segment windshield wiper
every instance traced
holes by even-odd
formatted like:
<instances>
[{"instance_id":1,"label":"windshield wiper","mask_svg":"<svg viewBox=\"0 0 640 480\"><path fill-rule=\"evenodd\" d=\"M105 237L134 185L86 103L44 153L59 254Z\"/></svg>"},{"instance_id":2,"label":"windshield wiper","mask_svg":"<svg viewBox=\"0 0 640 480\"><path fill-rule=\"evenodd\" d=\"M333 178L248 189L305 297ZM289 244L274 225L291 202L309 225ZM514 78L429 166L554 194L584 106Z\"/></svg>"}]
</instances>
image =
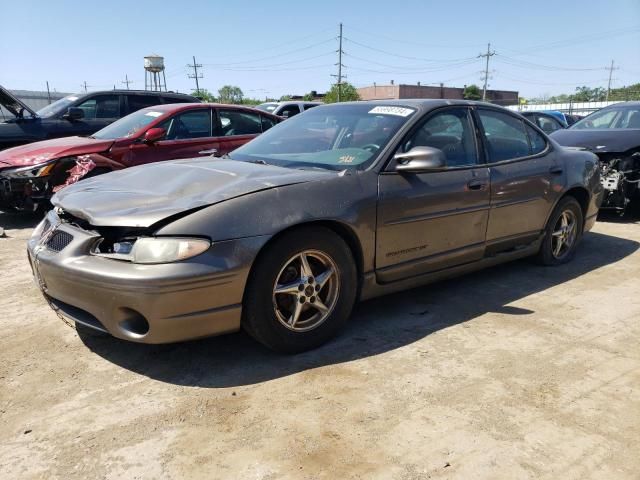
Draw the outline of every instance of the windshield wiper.
<instances>
[{"instance_id":1,"label":"windshield wiper","mask_svg":"<svg viewBox=\"0 0 640 480\"><path fill-rule=\"evenodd\" d=\"M251 163L265 165L271 165L265 161L261 159L256 159L254 160L250 160L247 162Z\"/></svg>"}]
</instances>

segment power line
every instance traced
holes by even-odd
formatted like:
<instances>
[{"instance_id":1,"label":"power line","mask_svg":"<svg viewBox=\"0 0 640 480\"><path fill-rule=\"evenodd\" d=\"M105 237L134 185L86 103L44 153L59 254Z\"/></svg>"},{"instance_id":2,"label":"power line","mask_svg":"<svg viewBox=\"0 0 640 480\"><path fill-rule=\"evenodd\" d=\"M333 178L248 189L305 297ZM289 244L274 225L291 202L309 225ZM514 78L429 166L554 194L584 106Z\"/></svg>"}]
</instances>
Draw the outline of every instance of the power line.
<instances>
[{"instance_id":1,"label":"power line","mask_svg":"<svg viewBox=\"0 0 640 480\"><path fill-rule=\"evenodd\" d=\"M257 62L274 59L274 58L283 57L287 55L312 48L332 42L336 39L335 38L331 38L314 44L301 47L282 53L265 57L251 59L242 61L223 63L206 63L203 65L210 66L229 66L238 65Z\"/></svg>"},{"instance_id":2,"label":"power line","mask_svg":"<svg viewBox=\"0 0 640 480\"><path fill-rule=\"evenodd\" d=\"M202 64L198 64L196 61L195 56L193 56L193 64L188 64L187 67L189 68L193 68L194 73L192 74L188 74L188 78L194 78L196 83L196 94L200 93L198 78L203 78L203 74L199 74L198 72L198 68L202 68Z\"/></svg>"},{"instance_id":3,"label":"power line","mask_svg":"<svg viewBox=\"0 0 640 480\"><path fill-rule=\"evenodd\" d=\"M482 101L486 100L487 85L489 76L489 61L490 57L496 55L495 51L491 52L490 43L487 44L487 50L486 54L479 54L477 58L486 57L486 63L484 75L484 83Z\"/></svg>"},{"instance_id":4,"label":"power line","mask_svg":"<svg viewBox=\"0 0 640 480\"><path fill-rule=\"evenodd\" d=\"M443 61L444 60L430 59L419 57L410 56L402 55L394 53L384 50L369 46L353 40L347 37L344 37L344 40L348 42L370 50L380 53L399 58L429 62L445 64L448 63L453 63L464 60L467 60L472 57L463 58Z\"/></svg>"}]
</instances>

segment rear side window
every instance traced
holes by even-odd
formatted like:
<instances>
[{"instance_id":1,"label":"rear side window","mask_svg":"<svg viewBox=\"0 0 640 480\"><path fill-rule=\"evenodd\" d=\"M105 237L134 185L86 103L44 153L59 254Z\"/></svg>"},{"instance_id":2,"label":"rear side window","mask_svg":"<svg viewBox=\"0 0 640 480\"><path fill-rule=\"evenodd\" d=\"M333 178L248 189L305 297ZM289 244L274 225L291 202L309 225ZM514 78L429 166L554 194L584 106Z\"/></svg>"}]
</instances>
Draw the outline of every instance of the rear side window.
<instances>
[{"instance_id":1,"label":"rear side window","mask_svg":"<svg viewBox=\"0 0 640 480\"><path fill-rule=\"evenodd\" d=\"M160 97L152 95L127 95L129 113L132 113L143 108L144 108L161 104Z\"/></svg>"},{"instance_id":2,"label":"rear side window","mask_svg":"<svg viewBox=\"0 0 640 480\"><path fill-rule=\"evenodd\" d=\"M318 104L306 104L305 103L304 108L305 111L318 106Z\"/></svg>"},{"instance_id":3,"label":"rear side window","mask_svg":"<svg viewBox=\"0 0 640 480\"><path fill-rule=\"evenodd\" d=\"M549 134L553 132L562 128L559 122L552 118L541 115L537 116L537 124L545 133Z\"/></svg>"},{"instance_id":4,"label":"rear side window","mask_svg":"<svg viewBox=\"0 0 640 480\"><path fill-rule=\"evenodd\" d=\"M162 103L168 104L181 103L193 103L193 101L190 101L184 98L180 98L172 97L162 96Z\"/></svg>"},{"instance_id":5,"label":"rear side window","mask_svg":"<svg viewBox=\"0 0 640 480\"><path fill-rule=\"evenodd\" d=\"M300 113L300 109L298 105L296 104L291 104L293 105L288 105L284 107L280 110L279 115L285 117L291 117L295 115Z\"/></svg>"},{"instance_id":6,"label":"rear side window","mask_svg":"<svg viewBox=\"0 0 640 480\"><path fill-rule=\"evenodd\" d=\"M262 121L260 115L249 112L234 110L227 110L221 109L219 111L220 127L220 136L228 136L254 134L260 134L262 131Z\"/></svg>"},{"instance_id":7,"label":"rear side window","mask_svg":"<svg viewBox=\"0 0 640 480\"><path fill-rule=\"evenodd\" d=\"M276 124L275 120L269 117L263 116L261 116L262 122L262 130L263 132L269 129L275 125Z\"/></svg>"},{"instance_id":8,"label":"rear side window","mask_svg":"<svg viewBox=\"0 0 640 480\"><path fill-rule=\"evenodd\" d=\"M531 153L536 154L541 152L545 150L547 143L544 137L534 129L527 125L526 128L529 138L531 146Z\"/></svg>"},{"instance_id":9,"label":"rear side window","mask_svg":"<svg viewBox=\"0 0 640 480\"><path fill-rule=\"evenodd\" d=\"M483 127L488 149L489 162L495 162L528 156L531 154L528 139L523 121L508 114L492 110L478 109L478 113Z\"/></svg>"}]
</instances>

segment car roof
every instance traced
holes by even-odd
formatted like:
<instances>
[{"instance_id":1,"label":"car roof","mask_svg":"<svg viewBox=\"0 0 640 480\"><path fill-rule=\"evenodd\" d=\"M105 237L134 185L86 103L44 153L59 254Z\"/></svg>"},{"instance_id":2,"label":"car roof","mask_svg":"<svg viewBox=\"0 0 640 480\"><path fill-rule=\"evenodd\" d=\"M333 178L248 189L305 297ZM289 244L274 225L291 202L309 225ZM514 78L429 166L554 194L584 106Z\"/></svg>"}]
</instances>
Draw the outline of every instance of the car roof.
<instances>
[{"instance_id":1,"label":"car roof","mask_svg":"<svg viewBox=\"0 0 640 480\"><path fill-rule=\"evenodd\" d=\"M162 112L175 112L185 110L207 107L212 108L220 108L236 110L243 110L250 111L275 118L281 118L266 111L264 111L245 105L226 104L218 103L170 103L168 104L163 104L147 107L141 110L150 110Z\"/></svg>"},{"instance_id":2,"label":"car roof","mask_svg":"<svg viewBox=\"0 0 640 480\"><path fill-rule=\"evenodd\" d=\"M466 100L436 99L386 99L384 100L375 100L344 102L340 105L349 105L368 104L377 105L398 106L411 107L419 109L424 109L428 110L434 108L442 106L453 106L457 105L462 106L483 106L492 108L505 109L502 106L486 102Z\"/></svg>"},{"instance_id":3,"label":"car roof","mask_svg":"<svg viewBox=\"0 0 640 480\"><path fill-rule=\"evenodd\" d=\"M169 96L182 97L197 98L192 95L184 93L180 93L168 91L162 91L136 90L126 89L114 89L110 90L105 90L85 92L74 94L74 96L83 96L97 94L112 94L114 93L119 94L140 95Z\"/></svg>"}]
</instances>

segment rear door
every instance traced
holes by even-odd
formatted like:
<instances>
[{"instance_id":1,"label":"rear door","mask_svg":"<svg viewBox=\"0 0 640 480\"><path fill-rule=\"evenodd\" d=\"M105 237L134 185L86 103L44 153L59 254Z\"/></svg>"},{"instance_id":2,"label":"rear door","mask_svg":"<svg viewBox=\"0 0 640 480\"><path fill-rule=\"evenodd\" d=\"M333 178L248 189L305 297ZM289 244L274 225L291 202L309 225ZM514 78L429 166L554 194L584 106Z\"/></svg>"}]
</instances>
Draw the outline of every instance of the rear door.
<instances>
[{"instance_id":1,"label":"rear door","mask_svg":"<svg viewBox=\"0 0 640 480\"><path fill-rule=\"evenodd\" d=\"M164 138L152 144L148 144L140 142L131 145L130 163L136 165L165 160L208 156L218 152L220 145L217 137L212 136L212 110L208 108L197 108L178 113L156 126L167 130Z\"/></svg>"},{"instance_id":2,"label":"rear door","mask_svg":"<svg viewBox=\"0 0 640 480\"><path fill-rule=\"evenodd\" d=\"M428 146L440 149L445 153L447 164L443 170L420 173L399 173L394 171L393 162L379 177L379 201L377 226L376 266L378 281L385 283L477 260L483 257L490 201L489 171L479 152L476 133L470 108L456 106L431 112L403 141L398 150L407 151L416 146Z\"/></svg>"},{"instance_id":3,"label":"rear door","mask_svg":"<svg viewBox=\"0 0 640 480\"><path fill-rule=\"evenodd\" d=\"M75 107L82 109L84 114L83 118L79 120L62 120L67 122L70 133L67 135L89 135L101 129L125 115L122 96L114 92L108 94L100 94L89 96L78 103Z\"/></svg>"},{"instance_id":4,"label":"rear door","mask_svg":"<svg viewBox=\"0 0 640 480\"><path fill-rule=\"evenodd\" d=\"M544 226L548 215L562 189L563 179L563 172L556 160L556 155L545 137L518 117L508 112L484 107L479 107L477 112L487 156L491 179L491 206L487 231L487 246L489 250L500 251L522 244L528 243L537 238Z\"/></svg>"},{"instance_id":5,"label":"rear door","mask_svg":"<svg viewBox=\"0 0 640 480\"><path fill-rule=\"evenodd\" d=\"M219 146L219 155L227 154L246 143L260 134L263 130L263 118L268 120L268 117L263 117L258 113L240 109L234 109L218 108L217 111L217 124L214 117L214 124L218 136Z\"/></svg>"}]
</instances>

